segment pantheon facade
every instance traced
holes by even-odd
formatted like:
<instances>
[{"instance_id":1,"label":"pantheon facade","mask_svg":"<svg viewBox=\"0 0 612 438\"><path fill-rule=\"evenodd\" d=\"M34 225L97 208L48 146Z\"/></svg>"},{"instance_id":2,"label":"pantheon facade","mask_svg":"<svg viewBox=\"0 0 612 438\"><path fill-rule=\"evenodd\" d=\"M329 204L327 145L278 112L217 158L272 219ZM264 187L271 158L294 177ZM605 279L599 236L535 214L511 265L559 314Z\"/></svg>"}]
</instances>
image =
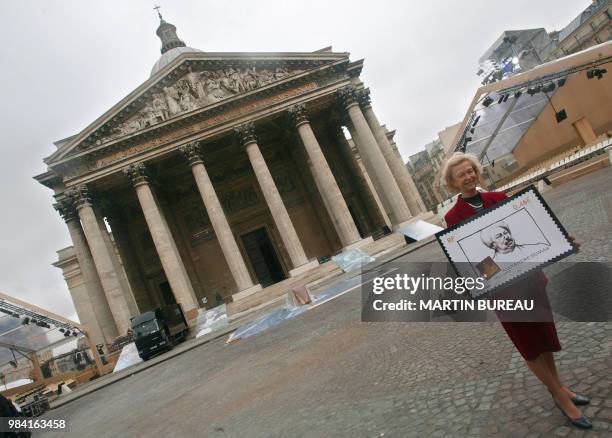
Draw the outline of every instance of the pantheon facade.
<instances>
[{"instance_id":1,"label":"pantheon facade","mask_svg":"<svg viewBox=\"0 0 612 438\"><path fill-rule=\"evenodd\" d=\"M179 303L192 323L200 310L221 300L241 300L287 278L298 277L320 267L319 263L343 250L359 247L426 211L389 132L378 121L370 100L370 92L359 79L364 60L350 61L348 53L332 52L330 48L308 53L210 53L187 47L177 36L176 27L160 18L161 58L155 63L149 79L78 134L55 143L58 149L44 160L48 170L34 178L54 191L54 205L66 223L74 246L61 250L57 266L62 268L82 323L90 327L92 338L106 345L129 329L130 317L164 304ZM345 138L345 127L353 140Z\"/></svg>"}]
</instances>

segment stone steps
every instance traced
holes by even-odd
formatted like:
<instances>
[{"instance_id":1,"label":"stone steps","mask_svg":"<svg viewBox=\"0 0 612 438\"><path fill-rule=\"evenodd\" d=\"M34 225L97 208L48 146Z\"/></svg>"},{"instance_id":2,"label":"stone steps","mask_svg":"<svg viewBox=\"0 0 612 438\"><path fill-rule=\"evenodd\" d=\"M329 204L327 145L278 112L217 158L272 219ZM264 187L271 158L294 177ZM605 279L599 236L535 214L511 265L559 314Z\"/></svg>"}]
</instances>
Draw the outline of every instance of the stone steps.
<instances>
[{"instance_id":1,"label":"stone steps","mask_svg":"<svg viewBox=\"0 0 612 438\"><path fill-rule=\"evenodd\" d=\"M227 305L227 311L229 319L235 319L253 311L282 304L288 291L299 286L304 286L311 288L326 282L343 273L339 266L331 260L316 268L296 277L286 279L236 301L232 302ZM393 233L382 238L364 245L360 249L374 257L382 255L406 245L405 239L403 235L398 233Z\"/></svg>"}]
</instances>

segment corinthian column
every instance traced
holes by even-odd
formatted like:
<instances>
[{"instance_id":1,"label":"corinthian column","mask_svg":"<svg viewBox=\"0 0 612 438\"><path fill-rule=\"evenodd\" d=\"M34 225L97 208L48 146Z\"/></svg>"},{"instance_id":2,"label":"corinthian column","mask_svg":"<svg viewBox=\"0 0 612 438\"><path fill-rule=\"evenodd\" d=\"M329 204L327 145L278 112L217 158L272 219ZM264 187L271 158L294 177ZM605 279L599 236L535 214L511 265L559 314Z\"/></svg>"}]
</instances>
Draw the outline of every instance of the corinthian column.
<instances>
[{"instance_id":1,"label":"corinthian column","mask_svg":"<svg viewBox=\"0 0 612 438\"><path fill-rule=\"evenodd\" d=\"M188 320L192 320L197 316L198 306L194 291L167 223L160 210L148 182L145 165L141 162L129 166L122 171L129 178L134 186L140 204L150 233L158 254L164 271L177 302L181 304Z\"/></svg>"},{"instance_id":2,"label":"corinthian column","mask_svg":"<svg viewBox=\"0 0 612 438\"><path fill-rule=\"evenodd\" d=\"M91 337L95 344L110 344L119 334L103 289L77 213L70 198L65 198L53 205L66 222L87 293L86 297L71 295L80 321L90 329Z\"/></svg>"},{"instance_id":3,"label":"corinthian column","mask_svg":"<svg viewBox=\"0 0 612 438\"><path fill-rule=\"evenodd\" d=\"M307 270L318 266L318 262L315 260L309 263L300 241L271 174L258 145L256 140L254 124L250 122L235 128L235 133L245 148L251 164L265 199L286 250L290 257L293 268L290 272L290 276L294 276Z\"/></svg>"},{"instance_id":4,"label":"corinthian column","mask_svg":"<svg viewBox=\"0 0 612 438\"><path fill-rule=\"evenodd\" d=\"M356 89L352 86L348 86L340 89L338 95L357 134L357 139L356 143L360 154L366 165L372 169L373 177L375 186L383 192L382 195L386 200L392 216L392 221L394 226L398 226L407 221L412 217L410 211L394 177L358 104Z\"/></svg>"},{"instance_id":5,"label":"corinthian column","mask_svg":"<svg viewBox=\"0 0 612 438\"><path fill-rule=\"evenodd\" d=\"M407 169L405 164L399 155L391 145L384 129L381 125L372 108L369 89L365 89L358 93L359 102L366 120L387 163L412 214L416 215L426 210L414 182Z\"/></svg>"},{"instance_id":6,"label":"corinthian column","mask_svg":"<svg viewBox=\"0 0 612 438\"><path fill-rule=\"evenodd\" d=\"M90 193L85 185L77 187L71 194L79 217L81 221L82 226L101 284L118 331L120 335L124 335L130 327L130 314L124 291L121 286L118 274L115 269L112 258L99 225L99 223L92 207Z\"/></svg>"},{"instance_id":7,"label":"corinthian column","mask_svg":"<svg viewBox=\"0 0 612 438\"><path fill-rule=\"evenodd\" d=\"M255 285L252 280L226 217L203 162L199 145L194 142L181 147L180 150L188 160L199 191L225 259L238 289L238 293L249 292L253 292L262 289L259 284Z\"/></svg>"},{"instance_id":8,"label":"corinthian column","mask_svg":"<svg viewBox=\"0 0 612 438\"><path fill-rule=\"evenodd\" d=\"M289 109L289 113L297 129L301 139L312 165L312 170L315 181L338 235L343 246L348 247L362 240L345 201L308 120L306 117L304 104L297 104Z\"/></svg>"}]
</instances>

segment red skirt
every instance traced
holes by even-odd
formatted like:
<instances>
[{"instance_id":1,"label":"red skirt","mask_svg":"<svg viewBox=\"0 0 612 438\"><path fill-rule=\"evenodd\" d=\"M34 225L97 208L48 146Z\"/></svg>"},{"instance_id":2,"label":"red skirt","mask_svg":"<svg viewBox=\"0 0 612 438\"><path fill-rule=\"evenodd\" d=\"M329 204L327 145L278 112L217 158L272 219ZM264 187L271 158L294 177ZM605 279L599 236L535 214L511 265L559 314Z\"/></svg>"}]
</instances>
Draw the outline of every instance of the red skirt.
<instances>
[{"instance_id":1,"label":"red skirt","mask_svg":"<svg viewBox=\"0 0 612 438\"><path fill-rule=\"evenodd\" d=\"M542 352L556 352L561 350L561 347L554 322L502 322L502 325L515 346L525 360L535 360Z\"/></svg>"},{"instance_id":2,"label":"red skirt","mask_svg":"<svg viewBox=\"0 0 612 438\"><path fill-rule=\"evenodd\" d=\"M548 281L542 272L526 279L506 290L500 292L492 299L527 298L533 298L537 309L530 315L531 321L513 321L516 315L503 312L496 312L504 329L519 352L525 360L535 360L542 352L556 352L562 349L559 341L553 316L546 292L546 285Z\"/></svg>"}]
</instances>

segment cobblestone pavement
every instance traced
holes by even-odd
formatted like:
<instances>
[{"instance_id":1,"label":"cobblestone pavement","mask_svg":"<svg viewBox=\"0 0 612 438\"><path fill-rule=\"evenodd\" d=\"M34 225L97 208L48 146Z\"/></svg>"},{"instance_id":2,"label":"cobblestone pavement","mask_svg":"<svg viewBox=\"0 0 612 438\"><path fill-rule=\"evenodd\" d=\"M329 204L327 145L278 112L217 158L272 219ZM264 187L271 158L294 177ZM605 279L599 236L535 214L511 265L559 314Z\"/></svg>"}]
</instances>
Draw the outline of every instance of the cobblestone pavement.
<instances>
[{"instance_id":1,"label":"cobblestone pavement","mask_svg":"<svg viewBox=\"0 0 612 438\"><path fill-rule=\"evenodd\" d=\"M222 337L46 414L47 418L68 417L71 429L65 436L107 436L316 437L342 437L543 436L612 436L612 323L574 322L560 316L557 326L563 350L556 355L562 377L573 390L590 395L592 404L583 411L595 421L594 431L583 432L572 428L553 403L545 388L532 376L498 323L360 323L360 293L358 288L269 330L229 346ZM603 190L612 184L612 167L550 191L545 196L570 232L583 241L582 252L573 256L574 262L610 260L612 196ZM406 255L401 260L438 259L439 253L435 243Z\"/></svg>"}]
</instances>

